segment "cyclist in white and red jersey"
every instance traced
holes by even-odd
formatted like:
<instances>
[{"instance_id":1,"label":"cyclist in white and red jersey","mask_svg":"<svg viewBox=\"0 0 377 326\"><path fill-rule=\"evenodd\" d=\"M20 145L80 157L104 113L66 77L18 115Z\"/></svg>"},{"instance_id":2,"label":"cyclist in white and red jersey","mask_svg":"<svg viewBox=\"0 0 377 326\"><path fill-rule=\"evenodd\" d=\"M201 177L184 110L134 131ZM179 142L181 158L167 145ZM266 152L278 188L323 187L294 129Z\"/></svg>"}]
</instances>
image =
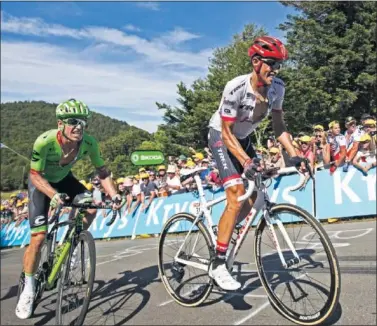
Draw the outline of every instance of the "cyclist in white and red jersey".
<instances>
[{"instance_id":1,"label":"cyclist in white and red jersey","mask_svg":"<svg viewBox=\"0 0 377 326\"><path fill-rule=\"evenodd\" d=\"M347 152L346 149L347 145L345 136L341 134L339 121L335 120L329 123L330 134L327 137L327 142L330 147L329 156L331 157L326 160L334 162L330 168L330 174L333 174L337 168L343 164L345 160Z\"/></svg>"},{"instance_id":2,"label":"cyclist in white and red jersey","mask_svg":"<svg viewBox=\"0 0 377 326\"><path fill-rule=\"evenodd\" d=\"M238 202L237 198L245 193L244 185L240 175L244 173L248 178L252 178L253 174L261 168L249 136L266 116L271 112L273 127L276 138L284 147L290 156L292 165L300 165L303 159L298 157L285 126L282 116L282 107L285 90L284 82L276 76L283 61L287 60L288 56L287 50L280 40L272 37L264 36L256 39L248 51L253 69L251 73L234 78L226 84L219 108L213 115L209 124L209 145L216 163L225 189L227 201L226 207L219 221L216 251L216 256L210 269L209 274L219 286L225 290L236 290L242 285L232 277L225 264L225 257L238 215L238 220L242 220L250 210L251 206L256 202L256 207L260 201L255 191L250 200L243 203Z\"/></svg>"}]
</instances>

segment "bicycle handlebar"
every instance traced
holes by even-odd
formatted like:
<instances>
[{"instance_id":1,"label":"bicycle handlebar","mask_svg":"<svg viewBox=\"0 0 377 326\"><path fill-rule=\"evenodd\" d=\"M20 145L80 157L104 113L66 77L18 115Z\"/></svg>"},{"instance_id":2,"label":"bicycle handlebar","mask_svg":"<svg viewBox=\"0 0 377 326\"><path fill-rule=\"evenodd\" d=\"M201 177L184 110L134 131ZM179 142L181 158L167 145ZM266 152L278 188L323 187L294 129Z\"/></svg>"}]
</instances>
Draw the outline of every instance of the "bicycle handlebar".
<instances>
[{"instance_id":1,"label":"bicycle handlebar","mask_svg":"<svg viewBox=\"0 0 377 326\"><path fill-rule=\"evenodd\" d=\"M306 177L304 173L300 172L299 168L293 167L289 167L285 168L281 168L277 169L278 168L267 169L261 172L258 172L264 176L268 176L268 175L272 176L274 173L279 175L283 174L292 173L298 173L300 176L299 182L295 185L289 188L291 192L292 191L295 191L303 187L306 181ZM244 195L238 197L237 201L240 202L245 200L251 196L254 190L255 186L255 180L249 180L243 173L241 177L241 178L247 180L248 182L248 186L247 190ZM312 172L310 168L309 162L306 158L304 161L306 169L309 173L310 178L314 179L313 173Z\"/></svg>"},{"instance_id":2,"label":"bicycle handlebar","mask_svg":"<svg viewBox=\"0 0 377 326\"><path fill-rule=\"evenodd\" d=\"M67 207L75 208L90 209L112 209L112 204L103 204L83 203L79 204L73 203L65 203L63 204L58 206L56 211L52 218L47 223L51 224L59 215L62 208ZM107 227L114 223L118 210L113 210L113 212L112 217L110 221L106 223ZM122 205L122 207L125 202L123 198L121 204Z\"/></svg>"}]
</instances>

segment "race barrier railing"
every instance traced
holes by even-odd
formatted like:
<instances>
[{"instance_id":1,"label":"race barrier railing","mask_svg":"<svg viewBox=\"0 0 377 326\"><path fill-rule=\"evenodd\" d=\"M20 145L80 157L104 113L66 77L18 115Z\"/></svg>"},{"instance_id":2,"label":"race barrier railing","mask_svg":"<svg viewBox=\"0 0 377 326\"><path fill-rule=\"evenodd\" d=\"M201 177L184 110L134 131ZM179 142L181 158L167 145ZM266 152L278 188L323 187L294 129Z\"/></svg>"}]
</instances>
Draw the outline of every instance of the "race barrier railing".
<instances>
[{"instance_id":1,"label":"race barrier railing","mask_svg":"<svg viewBox=\"0 0 377 326\"><path fill-rule=\"evenodd\" d=\"M316 205L316 215L317 219L344 218L359 216L376 215L376 169L370 170L367 176L363 176L360 171L351 168L345 173L339 169L330 177L328 170L317 171L316 176L315 198L313 194L313 184L311 179L303 190L292 192L291 187L297 184L299 176L296 174L283 176L273 179L268 191L272 202L296 204L313 214ZM166 220L174 214L180 212L188 212L195 213L198 208L199 201L194 191L168 197L159 197L153 200L148 209L142 212L140 207L132 214L127 214L123 208L120 217L109 227L105 225L111 215L109 210L99 210L96 217L89 230L96 239L104 239L130 236L134 238L139 235L148 234L148 235L159 234ZM29 224L26 219L16 227L14 221L1 229L1 247L20 246L28 245L30 238L30 231ZM212 208L213 223L217 224L226 203L222 202ZM216 191L205 190L207 200L214 199L223 195L223 190ZM59 241L67 228L61 228L58 233ZM67 219L69 215L65 214L62 219Z\"/></svg>"}]
</instances>

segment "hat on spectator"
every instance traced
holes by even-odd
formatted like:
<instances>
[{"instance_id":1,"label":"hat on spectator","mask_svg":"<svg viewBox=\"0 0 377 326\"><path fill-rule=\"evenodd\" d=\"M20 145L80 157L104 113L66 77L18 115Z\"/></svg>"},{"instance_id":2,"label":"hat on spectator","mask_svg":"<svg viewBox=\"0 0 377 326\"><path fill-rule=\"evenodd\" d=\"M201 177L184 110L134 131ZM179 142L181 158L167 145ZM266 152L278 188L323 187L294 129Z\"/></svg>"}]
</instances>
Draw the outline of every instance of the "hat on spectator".
<instances>
[{"instance_id":1,"label":"hat on spectator","mask_svg":"<svg viewBox=\"0 0 377 326\"><path fill-rule=\"evenodd\" d=\"M376 126L376 121L373 119L368 119L364 121L363 125L372 125Z\"/></svg>"},{"instance_id":2,"label":"hat on spectator","mask_svg":"<svg viewBox=\"0 0 377 326\"><path fill-rule=\"evenodd\" d=\"M149 178L149 174L147 173L141 173L140 175L140 179L148 179Z\"/></svg>"},{"instance_id":3,"label":"hat on spectator","mask_svg":"<svg viewBox=\"0 0 377 326\"><path fill-rule=\"evenodd\" d=\"M280 151L279 148L275 147L271 147L269 150L269 154L270 153L276 154L281 152Z\"/></svg>"},{"instance_id":4,"label":"hat on spectator","mask_svg":"<svg viewBox=\"0 0 377 326\"><path fill-rule=\"evenodd\" d=\"M87 183L85 186L87 190L92 191L93 187L94 186L90 183Z\"/></svg>"},{"instance_id":5,"label":"hat on spectator","mask_svg":"<svg viewBox=\"0 0 377 326\"><path fill-rule=\"evenodd\" d=\"M205 157L202 161L202 163L209 163L209 160L206 158Z\"/></svg>"},{"instance_id":6,"label":"hat on spectator","mask_svg":"<svg viewBox=\"0 0 377 326\"><path fill-rule=\"evenodd\" d=\"M372 118L372 116L368 113L364 113L363 115L362 113L361 120L364 120Z\"/></svg>"},{"instance_id":7,"label":"hat on spectator","mask_svg":"<svg viewBox=\"0 0 377 326\"><path fill-rule=\"evenodd\" d=\"M360 137L360 142L372 141L371 140L371 138L369 134L364 134L364 135Z\"/></svg>"},{"instance_id":8,"label":"hat on spectator","mask_svg":"<svg viewBox=\"0 0 377 326\"><path fill-rule=\"evenodd\" d=\"M183 161L187 160L187 157L184 155L180 155L179 158L179 160Z\"/></svg>"},{"instance_id":9,"label":"hat on spectator","mask_svg":"<svg viewBox=\"0 0 377 326\"><path fill-rule=\"evenodd\" d=\"M127 177L127 179L126 177L123 184L126 188L127 187L133 186L133 182L131 178Z\"/></svg>"},{"instance_id":10,"label":"hat on spectator","mask_svg":"<svg viewBox=\"0 0 377 326\"><path fill-rule=\"evenodd\" d=\"M140 178L140 175L137 174L133 177L137 180L141 179Z\"/></svg>"},{"instance_id":11,"label":"hat on spectator","mask_svg":"<svg viewBox=\"0 0 377 326\"><path fill-rule=\"evenodd\" d=\"M336 120L332 121L331 121L328 126L330 127L328 128L332 128L337 124L338 124L340 123Z\"/></svg>"},{"instance_id":12,"label":"hat on spectator","mask_svg":"<svg viewBox=\"0 0 377 326\"><path fill-rule=\"evenodd\" d=\"M124 182L124 178L120 177L122 178L118 178L116 181L117 184L123 183Z\"/></svg>"},{"instance_id":13,"label":"hat on spectator","mask_svg":"<svg viewBox=\"0 0 377 326\"><path fill-rule=\"evenodd\" d=\"M204 159L204 155L201 153L195 153L197 154L193 155L194 160L203 160Z\"/></svg>"},{"instance_id":14,"label":"hat on spectator","mask_svg":"<svg viewBox=\"0 0 377 326\"><path fill-rule=\"evenodd\" d=\"M176 173L176 167L173 165L169 165L167 171L167 173Z\"/></svg>"},{"instance_id":15,"label":"hat on spectator","mask_svg":"<svg viewBox=\"0 0 377 326\"><path fill-rule=\"evenodd\" d=\"M298 136L299 138L305 135L305 133L301 131L301 132L298 133Z\"/></svg>"},{"instance_id":16,"label":"hat on spectator","mask_svg":"<svg viewBox=\"0 0 377 326\"><path fill-rule=\"evenodd\" d=\"M259 146L255 149L258 151L267 152L267 149L262 146Z\"/></svg>"},{"instance_id":17,"label":"hat on spectator","mask_svg":"<svg viewBox=\"0 0 377 326\"><path fill-rule=\"evenodd\" d=\"M356 124L356 119L351 116L347 117L345 120L345 124L346 126L352 122L355 122Z\"/></svg>"},{"instance_id":18,"label":"hat on spectator","mask_svg":"<svg viewBox=\"0 0 377 326\"><path fill-rule=\"evenodd\" d=\"M162 165L158 166L158 170L157 168L158 171L162 170L166 170L166 169L165 165Z\"/></svg>"},{"instance_id":19,"label":"hat on spectator","mask_svg":"<svg viewBox=\"0 0 377 326\"><path fill-rule=\"evenodd\" d=\"M324 127L321 125L318 124L313 127L314 130L319 130L324 131Z\"/></svg>"},{"instance_id":20,"label":"hat on spectator","mask_svg":"<svg viewBox=\"0 0 377 326\"><path fill-rule=\"evenodd\" d=\"M192 168L196 166L196 164L192 161L188 161L190 162L187 162L186 166L189 168Z\"/></svg>"},{"instance_id":21,"label":"hat on spectator","mask_svg":"<svg viewBox=\"0 0 377 326\"><path fill-rule=\"evenodd\" d=\"M303 136L299 138L300 142L310 142L312 140L310 136L306 135L303 135Z\"/></svg>"},{"instance_id":22,"label":"hat on spectator","mask_svg":"<svg viewBox=\"0 0 377 326\"><path fill-rule=\"evenodd\" d=\"M139 173L147 170L143 167L139 169Z\"/></svg>"}]
</instances>

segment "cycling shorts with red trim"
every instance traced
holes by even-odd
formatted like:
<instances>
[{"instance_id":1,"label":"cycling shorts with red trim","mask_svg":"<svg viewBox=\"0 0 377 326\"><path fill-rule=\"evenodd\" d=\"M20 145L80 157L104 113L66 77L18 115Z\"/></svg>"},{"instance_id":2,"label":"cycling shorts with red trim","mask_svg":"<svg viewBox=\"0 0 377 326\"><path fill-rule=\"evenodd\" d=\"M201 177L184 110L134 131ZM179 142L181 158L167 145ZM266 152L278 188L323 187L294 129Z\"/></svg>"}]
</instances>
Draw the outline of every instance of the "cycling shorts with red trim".
<instances>
[{"instance_id":1,"label":"cycling shorts with red trim","mask_svg":"<svg viewBox=\"0 0 377 326\"><path fill-rule=\"evenodd\" d=\"M231 186L238 184L243 184L241 177L242 171L243 173L243 168L241 164L233 154L229 151L225 145L222 140L221 132L210 127L208 137L208 145L212 153L218 169L219 171L219 175L223 183L225 189ZM250 137L247 137L243 139L238 139L239 143L250 158L256 157L256 153L251 143Z\"/></svg>"},{"instance_id":2,"label":"cycling shorts with red trim","mask_svg":"<svg viewBox=\"0 0 377 326\"><path fill-rule=\"evenodd\" d=\"M31 179L29 175L28 190L28 195L29 201L28 205L29 209L29 222L32 236L33 235L41 233L46 233L48 226L48 215L50 202L50 198L36 188L34 184L30 181ZM69 197L72 201L76 195L89 191L70 173L63 179L57 183L50 183L51 186L60 193L66 193Z\"/></svg>"}]
</instances>

